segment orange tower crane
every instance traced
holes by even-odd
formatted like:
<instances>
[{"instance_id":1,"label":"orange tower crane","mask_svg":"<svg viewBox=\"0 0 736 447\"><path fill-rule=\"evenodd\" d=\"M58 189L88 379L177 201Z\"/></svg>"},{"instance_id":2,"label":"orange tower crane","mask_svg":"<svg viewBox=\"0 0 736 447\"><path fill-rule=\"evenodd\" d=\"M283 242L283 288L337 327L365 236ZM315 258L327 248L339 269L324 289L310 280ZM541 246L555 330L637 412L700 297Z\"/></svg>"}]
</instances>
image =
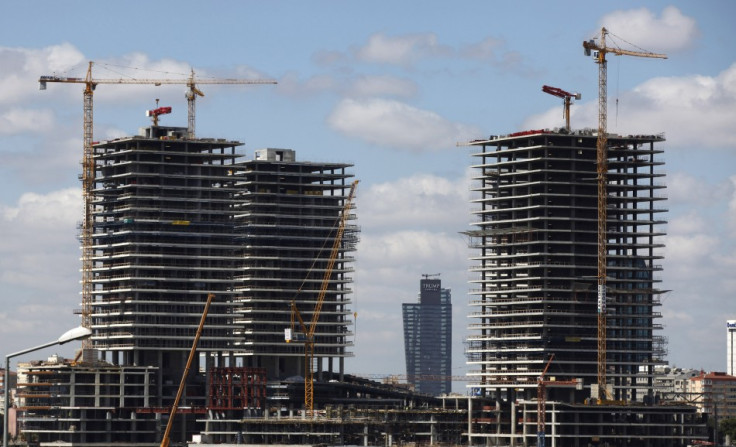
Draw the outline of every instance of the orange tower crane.
<instances>
[{"instance_id":1,"label":"orange tower crane","mask_svg":"<svg viewBox=\"0 0 736 447\"><path fill-rule=\"evenodd\" d=\"M308 327L304 321L296 305L295 299L291 303L291 327L285 331L286 342L291 342L291 334L295 334L295 318L299 323L301 334L300 341L304 341L305 351L305 410L309 415L313 415L314 402L313 362L314 360L315 334L322 307L334 266L342 240L358 181L356 179L351 185L348 197L345 201L334 240L317 299Z\"/></svg>"},{"instance_id":2,"label":"orange tower crane","mask_svg":"<svg viewBox=\"0 0 736 447\"><path fill-rule=\"evenodd\" d=\"M48 82L84 84L83 97L83 149L82 172L81 176L84 212L84 218L81 226L82 266L82 305L81 314L83 327L91 328L91 309L93 286L92 280L93 258L93 218L92 191L94 187L95 173L92 144L93 140L93 94L98 84L148 84L155 85L174 84L187 85L188 89L186 96L188 103L188 134L190 139L195 137L195 103L196 97L205 95L195 86L201 84L277 84L275 80L229 79L196 79L193 69L188 78L176 79L140 79L130 78L108 79L93 78L92 73L93 62L90 60L85 78L55 76L40 76L39 81L41 90L46 90ZM83 349L91 347L88 339L83 341Z\"/></svg>"},{"instance_id":3,"label":"orange tower crane","mask_svg":"<svg viewBox=\"0 0 736 447\"><path fill-rule=\"evenodd\" d=\"M590 56L592 52L595 63L599 65L598 102L597 171L598 216L597 223L598 251L597 255L598 265L597 281L598 337L598 400L604 400L608 397L606 373L607 364L606 355L607 332L606 309L607 256L607 174L608 170L607 161L608 155L607 122L607 66L606 53L642 57L667 59L666 54L625 50L614 47L607 46L606 37L609 33L607 29L603 27L600 34L600 42L593 39L582 42L586 56Z\"/></svg>"},{"instance_id":4,"label":"orange tower crane","mask_svg":"<svg viewBox=\"0 0 736 447\"><path fill-rule=\"evenodd\" d=\"M570 128L570 109L572 97L579 101L581 98L581 93L570 93L559 88L544 85L542 88L543 93L544 92L564 99L564 104L563 114L566 124L566 128L569 132Z\"/></svg>"}]
</instances>

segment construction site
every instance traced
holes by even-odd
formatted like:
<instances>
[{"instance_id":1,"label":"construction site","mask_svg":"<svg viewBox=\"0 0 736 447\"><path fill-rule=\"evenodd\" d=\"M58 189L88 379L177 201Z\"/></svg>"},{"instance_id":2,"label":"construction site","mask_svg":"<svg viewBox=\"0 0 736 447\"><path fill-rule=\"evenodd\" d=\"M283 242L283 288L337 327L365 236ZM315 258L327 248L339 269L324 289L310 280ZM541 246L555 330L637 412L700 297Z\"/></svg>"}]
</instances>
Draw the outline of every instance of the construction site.
<instances>
[{"instance_id":1,"label":"construction site","mask_svg":"<svg viewBox=\"0 0 736 447\"><path fill-rule=\"evenodd\" d=\"M345 359L353 356L352 273L360 234L355 203L358 183L349 163L300 161L295 150L274 148L257 149L250 160L238 152L241 142L195 135L197 84L273 84L269 81L184 79L95 79L90 62L86 78L40 77L42 89L50 82L84 84L84 144L82 184L85 213L81 227L82 265L81 325L92 332L75 359L53 358L19 364L12 414L11 445L70 446L266 445L459 446L606 446L683 447L707 440L707 417L683 401L661 401L654 393L655 366L665 364L666 342L659 332L661 238L664 234L664 135L616 135L606 128L606 54L660 58L664 55L607 48L605 27L598 38L582 44L599 67L599 127L574 130L570 125L570 106L580 95L545 85L543 91L563 99L567 127L521 131L466 142L472 161L471 230L465 231L472 259L468 316L466 393L449 394L448 375L413 379L439 382L438 386L411 386L359 377L345 370ZM165 106L148 112L153 122L135 135L104 141L93 141L93 93L97 84L187 84L188 127L162 126L158 120L172 110ZM449 293L436 282L436 301L449 315ZM434 343L449 353L450 333ZM421 310L408 307L404 319L410 322Z\"/></svg>"}]
</instances>

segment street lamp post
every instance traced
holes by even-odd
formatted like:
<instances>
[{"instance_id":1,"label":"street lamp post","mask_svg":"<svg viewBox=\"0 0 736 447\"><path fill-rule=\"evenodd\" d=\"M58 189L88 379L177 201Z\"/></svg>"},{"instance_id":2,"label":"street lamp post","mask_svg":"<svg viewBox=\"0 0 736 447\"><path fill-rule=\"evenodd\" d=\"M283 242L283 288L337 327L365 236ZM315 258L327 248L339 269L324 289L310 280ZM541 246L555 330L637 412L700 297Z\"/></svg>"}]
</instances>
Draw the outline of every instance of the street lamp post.
<instances>
[{"instance_id":1,"label":"street lamp post","mask_svg":"<svg viewBox=\"0 0 736 447\"><path fill-rule=\"evenodd\" d=\"M52 346L57 345L61 345L71 341L87 338L93 333L90 329L80 326L64 333L56 340L45 344L6 355L5 360L4 383L4 405L3 440L3 447L8 447L8 423L9 401L9 381L10 359L14 357L18 356Z\"/></svg>"}]
</instances>

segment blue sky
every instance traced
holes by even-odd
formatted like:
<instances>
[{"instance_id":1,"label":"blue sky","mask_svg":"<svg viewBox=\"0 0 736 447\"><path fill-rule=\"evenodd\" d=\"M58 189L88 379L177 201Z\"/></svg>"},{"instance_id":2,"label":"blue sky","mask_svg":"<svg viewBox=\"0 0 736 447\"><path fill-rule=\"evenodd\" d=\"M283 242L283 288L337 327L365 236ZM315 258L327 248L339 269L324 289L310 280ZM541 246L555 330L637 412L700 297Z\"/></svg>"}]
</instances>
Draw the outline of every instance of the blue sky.
<instances>
[{"instance_id":1,"label":"blue sky","mask_svg":"<svg viewBox=\"0 0 736 447\"><path fill-rule=\"evenodd\" d=\"M200 77L249 77L277 79L277 86L200 86L206 95L197 102L197 135L240 140L247 158L259 147L295 148L299 160L351 162L360 184L357 201L361 237L355 275L357 321L354 357L347 362L349 372L368 374L404 373L401 303L415 301L421 274L442 272L443 286L453 289L455 339L453 360L456 374L464 374L463 343L466 332L470 250L460 233L470 227L470 149L457 144L494 134L563 125L561 101L540 91L544 83L583 94L572 108L572 127L596 126L597 66L583 55L582 41L594 37L604 24L622 47L668 53L668 60L616 57L609 58L609 131L620 133L665 133L668 220L663 278L663 320L673 365L725 371L725 319L736 318L734 236L736 232L736 32L732 25L736 4L730 1L682 2L558 2L320 1L104 2L28 2L5 4L0 39L0 352L12 352L51 340L79 322L71 311L79 307L77 224L83 218L78 175L81 155L82 86L50 83L47 91L38 90L38 76L50 74L83 76L89 59L95 62L94 77L185 77L192 67ZM95 140L133 134L148 123L143 111L154 107L156 98L175 109L161 124L186 126L184 86L100 86L95 93ZM67 355L74 348L56 348Z\"/></svg>"}]
</instances>

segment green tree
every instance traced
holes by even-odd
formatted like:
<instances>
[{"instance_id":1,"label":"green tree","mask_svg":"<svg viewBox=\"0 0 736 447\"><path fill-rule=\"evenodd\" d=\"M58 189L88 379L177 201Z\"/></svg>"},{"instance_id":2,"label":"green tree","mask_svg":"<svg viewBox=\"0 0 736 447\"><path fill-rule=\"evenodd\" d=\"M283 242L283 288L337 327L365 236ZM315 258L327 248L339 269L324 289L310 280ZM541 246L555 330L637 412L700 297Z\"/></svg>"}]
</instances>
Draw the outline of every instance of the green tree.
<instances>
[{"instance_id":1,"label":"green tree","mask_svg":"<svg viewBox=\"0 0 736 447\"><path fill-rule=\"evenodd\" d=\"M719 421L718 430L721 436L728 436L732 443L736 438L736 418L727 418Z\"/></svg>"}]
</instances>

